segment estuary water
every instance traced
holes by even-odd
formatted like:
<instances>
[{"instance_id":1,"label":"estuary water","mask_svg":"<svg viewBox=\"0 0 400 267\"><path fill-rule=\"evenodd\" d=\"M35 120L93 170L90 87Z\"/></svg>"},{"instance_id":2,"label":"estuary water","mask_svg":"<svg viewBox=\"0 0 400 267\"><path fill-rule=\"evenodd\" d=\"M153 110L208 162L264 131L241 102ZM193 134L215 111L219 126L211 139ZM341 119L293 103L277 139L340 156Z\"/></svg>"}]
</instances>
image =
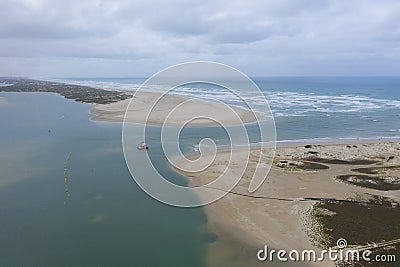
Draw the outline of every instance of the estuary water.
<instances>
[{"instance_id":1,"label":"estuary water","mask_svg":"<svg viewBox=\"0 0 400 267\"><path fill-rule=\"evenodd\" d=\"M218 238L207 230L207 219L202 208L186 209L172 207L161 203L146 195L131 178L123 157L121 142L121 124L92 122L88 112L94 105L78 103L53 94L33 93L0 93L0 266L203 266L208 245ZM358 139L400 138L400 78L393 77L379 78L317 78L259 78L254 80L268 100L275 118L278 141ZM220 128L185 128L179 143L183 152L191 152L197 149L196 145L202 138L209 137L219 145L226 145L227 137ZM159 127L149 127L151 148L148 153L160 172L171 181L180 185L186 185L186 178L172 171L163 156L159 140L150 136L159 134ZM216 98L230 104L243 105L223 89L202 84L193 84L177 88L176 93L212 100ZM130 90L138 88L145 79L56 79L60 81L93 86ZM233 246L237 252L246 251L244 257L254 257L254 251L248 248L243 250L243 244L221 240ZM253 125L248 125L251 141L255 143L259 141ZM66 169L66 158L71 153ZM259 101L249 95L251 101Z\"/></svg>"},{"instance_id":2,"label":"estuary water","mask_svg":"<svg viewBox=\"0 0 400 267\"><path fill-rule=\"evenodd\" d=\"M31 93L0 93L0 230L0 266L202 266L205 249L212 235L205 229L206 217L202 209L185 209L168 206L154 200L141 191L131 178L124 161L121 145L121 125L113 123L95 123L89 120L91 116L88 112L92 105L78 103L53 94ZM176 183L185 184L186 179L168 168L164 159L155 155L151 159ZM70 152L70 156L64 178L65 161ZM157 148L148 151L157 154ZM66 185L70 196L66 193Z\"/></svg>"}]
</instances>

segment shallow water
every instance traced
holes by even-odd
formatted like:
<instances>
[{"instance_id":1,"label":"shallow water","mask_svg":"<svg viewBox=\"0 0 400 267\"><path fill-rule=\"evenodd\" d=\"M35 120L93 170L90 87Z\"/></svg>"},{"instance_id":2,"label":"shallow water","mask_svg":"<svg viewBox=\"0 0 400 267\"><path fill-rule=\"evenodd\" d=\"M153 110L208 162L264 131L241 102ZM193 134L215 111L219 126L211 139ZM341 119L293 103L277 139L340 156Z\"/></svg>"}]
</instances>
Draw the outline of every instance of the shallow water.
<instances>
[{"instance_id":1,"label":"shallow water","mask_svg":"<svg viewBox=\"0 0 400 267\"><path fill-rule=\"evenodd\" d=\"M0 266L20 265L55 266L127 266L203 266L211 261L215 263L227 262L232 265L255 264L255 249L220 231L217 240L207 230L207 219L202 209L188 209L176 208L162 204L146 195L133 181L124 162L121 145L121 125L113 123L95 123L90 121L88 111L92 105L77 103L52 94L30 93L0 93L0 254ZM268 78L255 80L268 99L275 116L279 140L292 140L322 138L355 138L398 137L400 132L400 78ZM180 145L183 152L194 152L200 139L207 137L214 139L218 145L227 145L226 135L219 129L186 128L181 132ZM149 127L151 148L149 153L153 162L168 179L176 184L185 185L186 179L171 170L161 152L161 145L157 138L150 137L159 133L158 127ZM225 92L195 85L181 89L180 93L188 95L200 93L210 97L224 96L227 103L239 104ZM132 89L131 84L136 82L139 86L142 80L125 80L83 81L88 85ZM66 195L63 175L65 160L71 151L71 156L66 174L70 197ZM259 142L254 125L249 124L250 140L255 143ZM214 249L215 254L206 254L208 248Z\"/></svg>"},{"instance_id":2,"label":"shallow water","mask_svg":"<svg viewBox=\"0 0 400 267\"><path fill-rule=\"evenodd\" d=\"M88 112L90 105L77 103L52 94L28 93L1 93L0 97L5 97L8 101L0 106L0 145L0 266L199 266L203 266L207 232L205 228L206 218L202 209L186 209L170 207L154 200L141 191L131 178L124 161L121 146L121 127L117 124L90 122ZM70 196L66 195L63 176L66 157L71 152L71 156L66 173ZM163 169L174 180L184 182L183 178L167 168Z\"/></svg>"}]
</instances>

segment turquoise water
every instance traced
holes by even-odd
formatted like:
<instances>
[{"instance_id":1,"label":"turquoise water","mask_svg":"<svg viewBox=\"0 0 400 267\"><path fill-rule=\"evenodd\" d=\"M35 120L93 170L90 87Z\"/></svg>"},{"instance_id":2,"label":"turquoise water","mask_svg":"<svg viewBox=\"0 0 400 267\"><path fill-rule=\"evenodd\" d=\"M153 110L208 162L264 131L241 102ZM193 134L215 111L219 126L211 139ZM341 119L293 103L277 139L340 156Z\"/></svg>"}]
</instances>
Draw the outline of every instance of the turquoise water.
<instances>
[{"instance_id":1,"label":"turquoise water","mask_svg":"<svg viewBox=\"0 0 400 267\"><path fill-rule=\"evenodd\" d=\"M209 235L205 230L206 217L201 209L186 209L170 207L154 200L141 191L131 178L124 161L121 146L121 128L118 124L90 122L88 112L90 105L77 103L52 94L28 93L0 93L0 123L1 127L0 138L0 266L203 266L203 259ZM63 175L66 156L72 152L67 171L67 182L71 196L68 198L65 191ZM162 169L170 178L178 183L186 183L184 178L166 167ZM166 165L162 158L151 158L161 165Z\"/></svg>"}]
</instances>

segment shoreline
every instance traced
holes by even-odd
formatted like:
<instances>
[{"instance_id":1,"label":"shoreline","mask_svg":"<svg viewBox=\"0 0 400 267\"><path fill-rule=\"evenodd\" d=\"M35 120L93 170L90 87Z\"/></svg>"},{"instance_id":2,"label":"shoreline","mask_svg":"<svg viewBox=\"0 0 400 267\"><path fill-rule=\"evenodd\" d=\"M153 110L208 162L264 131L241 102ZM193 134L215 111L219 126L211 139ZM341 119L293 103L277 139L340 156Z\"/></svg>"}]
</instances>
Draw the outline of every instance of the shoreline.
<instances>
[{"instance_id":1,"label":"shoreline","mask_svg":"<svg viewBox=\"0 0 400 267\"><path fill-rule=\"evenodd\" d=\"M12 85L0 87L0 92L31 92L54 93L62 96L67 99L71 99L79 102L93 104L107 104L117 102L132 97L132 93L126 91L105 89L79 85L55 82L23 78L0 78L0 83L6 83Z\"/></svg>"},{"instance_id":2,"label":"shoreline","mask_svg":"<svg viewBox=\"0 0 400 267\"><path fill-rule=\"evenodd\" d=\"M0 82L9 85L0 87L0 92L33 92L54 93L75 101L97 105L89 111L95 116L89 119L96 121L119 122L124 121L126 109L129 103L132 102L127 113L129 118L124 122L154 125L180 125L184 122L188 122L191 126L211 126L220 124L225 125L235 125L255 122L263 118L263 115L243 108L204 100L196 98L190 98L174 94L163 94L154 92L132 91L127 91L110 88L101 88L49 81L39 80L24 78L0 78ZM193 120L199 113L202 116Z\"/></svg>"},{"instance_id":3,"label":"shoreline","mask_svg":"<svg viewBox=\"0 0 400 267\"><path fill-rule=\"evenodd\" d=\"M303 145L309 144L322 145L346 145L351 142L353 144L364 144L384 142L400 142L400 136L392 136L394 137L386 136L380 137L371 137L355 138L351 137L345 138L328 138L330 137L324 138L302 139L284 140L280 140L276 141L276 146L279 147Z\"/></svg>"},{"instance_id":4,"label":"shoreline","mask_svg":"<svg viewBox=\"0 0 400 267\"><path fill-rule=\"evenodd\" d=\"M264 184L253 196L261 197L261 193L268 197L278 196L284 198L291 198L293 201L269 200L252 199L249 193L245 191L248 181L240 182L234 190L238 193L244 193L249 196L229 194L219 201L204 207L209 221L208 226L211 231L215 231L221 239L230 238L243 242L247 248L260 249L265 243L275 249L320 249L312 243L311 237L304 230L309 226L303 225L308 214L319 201L311 198L333 198L344 199L355 198L359 195L372 195L387 198L396 202L400 202L400 190L382 190L355 185L350 179L340 181L334 178L340 175L361 175L354 172L354 168L361 169L367 167L374 170L393 164L400 165L398 157L400 149L398 137L383 137L379 138L350 138L326 139L328 142L321 142L321 138L297 140L283 140L277 142L277 151L284 150L276 156L281 162L280 168L275 164L270 172L276 176L267 178ZM231 244L222 240L218 240L214 243L210 243L210 253L207 260L212 264L218 256L218 246L222 243L229 247L221 248L227 250L226 255L234 256L241 252L242 247L238 244ZM309 162L310 157L316 154L320 154L334 153L325 159L341 161L341 165L333 162L313 162L314 165L327 166L329 169L315 169L303 170L300 163ZM361 154L362 158L379 160L375 163L367 164L358 164L350 161L359 159ZM105 111L118 119L114 120L92 120L106 122L117 122L121 115L115 109ZM37 91L41 93L53 93L78 102L92 103L67 97L57 92ZM156 121L160 119L159 113L155 113L153 125L161 125ZM107 107L119 104L124 101L113 102L102 106ZM207 174L204 180L211 179L213 175ZM397 152L390 151L393 147L397 145ZM207 123L198 123L197 126L207 126ZM234 251L230 250L229 245L234 246ZM305 197L310 198L307 202L303 201ZM217 153L222 154L227 153L221 150ZM176 100L185 100L172 96ZM305 191L313 194L304 195ZM251 255L254 251L246 251ZM187 177L189 181L195 179ZM322 266L329 266L325 262ZM177 122L183 117L178 117ZM199 103L200 107L205 103ZM163 105L163 109L169 107ZM257 150L256 146L251 148ZM251 260L254 258L245 258ZM395 160L391 159L392 155ZM229 118L225 120L229 122Z\"/></svg>"},{"instance_id":5,"label":"shoreline","mask_svg":"<svg viewBox=\"0 0 400 267\"><path fill-rule=\"evenodd\" d=\"M299 250L314 249L321 252L319 237L314 237L313 228L315 223L310 216L317 204L329 200L347 201L361 198L367 201L370 196L382 197L393 203L400 203L400 190L396 189L397 184L392 184L393 189L377 189L372 185L355 184L352 180L339 181L337 177L349 174L356 175L355 169L362 168L378 169L387 166L395 166L391 173L399 178L400 168L400 142L396 140L387 141L377 140L357 140L360 142L348 142L301 144L287 144L277 147L275 160L267 179L253 195L246 190L250 180L245 176L231 192L221 199L204 207L208 220L207 225L208 229L220 237L215 243L209 245L207 260L211 266L218 261L218 255L215 251L221 244L223 252L232 256L240 252L235 246L228 254L225 239L235 238L245 246L261 249L265 243L270 248L290 250L295 249ZM195 174L182 172L170 166L176 171L186 176L193 185L200 185L208 183L217 177L219 168L226 166L227 150L218 150L216 159L209 169ZM334 262L325 262L321 263L309 262L308 266L332 266ZM254 162L250 162L252 166L247 170L251 173L254 168ZM253 259L248 259L256 264L256 257L253 253ZM313 163L311 164L295 165L302 162ZM252 148L252 152L257 150L256 146ZM326 160L316 160L321 158Z\"/></svg>"}]
</instances>

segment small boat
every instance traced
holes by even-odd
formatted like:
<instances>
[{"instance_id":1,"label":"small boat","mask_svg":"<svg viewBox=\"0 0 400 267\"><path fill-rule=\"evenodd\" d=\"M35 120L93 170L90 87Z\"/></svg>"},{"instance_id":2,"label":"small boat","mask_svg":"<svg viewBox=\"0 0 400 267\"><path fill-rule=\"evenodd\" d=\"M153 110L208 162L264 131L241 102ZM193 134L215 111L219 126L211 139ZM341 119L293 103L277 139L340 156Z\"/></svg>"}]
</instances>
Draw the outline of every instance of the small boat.
<instances>
[{"instance_id":1,"label":"small boat","mask_svg":"<svg viewBox=\"0 0 400 267\"><path fill-rule=\"evenodd\" d=\"M143 142L142 142L138 144L137 149L140 150L147 150L149 147Z\"/></svg>"}]
</instances>

